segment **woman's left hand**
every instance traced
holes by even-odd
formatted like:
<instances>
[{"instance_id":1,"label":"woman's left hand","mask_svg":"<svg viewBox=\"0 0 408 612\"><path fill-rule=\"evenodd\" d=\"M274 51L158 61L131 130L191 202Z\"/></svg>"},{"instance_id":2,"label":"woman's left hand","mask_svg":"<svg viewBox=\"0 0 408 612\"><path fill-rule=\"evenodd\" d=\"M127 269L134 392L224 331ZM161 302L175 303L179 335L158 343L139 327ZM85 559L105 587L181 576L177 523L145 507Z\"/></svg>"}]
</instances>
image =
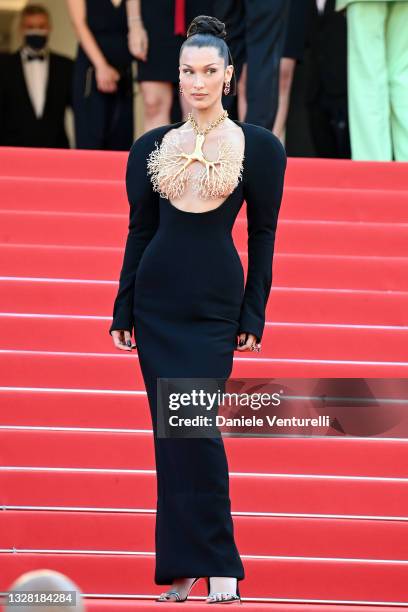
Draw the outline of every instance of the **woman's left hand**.
<instances>
[{"instance_id":1,"label":"woman's left hand","mask_svg":"<svg viewBox=\"0 0 408 612\"><path fill-rule=\"evenodd\" d=\"M144 61L147 61L147 57L149 44L149 40L147 31L141 22L137 22L137 23L131 26L128 32L128 45L130 53L137 59Z\"/></svg>"},{"instance_id":2,"label":"woman's left hand","mask_svg":"<svg viewBox=\"0 0 408 612\"><path fill-rule=\"evenodd\" d=\"M257 339L255 335L248 333L244 332L238 335L238 344L236 350L241 351L255 351L259 352L261 347L261 342L257 343ZM243 343L240 346L240 340Z\"/></svg>"},{"instance_id":3,"label":"woman's left hand","mask_svg":"<svg viewBox=\"0 0 408 612\"><path fill-rule=\"evenodd\" d=\"M98 90L105 93L112 93L117 91L117 82L120 78L119 72L112 66L107 63L105 63L96 67L95 76Z\"/></svg>"}]
</instances>

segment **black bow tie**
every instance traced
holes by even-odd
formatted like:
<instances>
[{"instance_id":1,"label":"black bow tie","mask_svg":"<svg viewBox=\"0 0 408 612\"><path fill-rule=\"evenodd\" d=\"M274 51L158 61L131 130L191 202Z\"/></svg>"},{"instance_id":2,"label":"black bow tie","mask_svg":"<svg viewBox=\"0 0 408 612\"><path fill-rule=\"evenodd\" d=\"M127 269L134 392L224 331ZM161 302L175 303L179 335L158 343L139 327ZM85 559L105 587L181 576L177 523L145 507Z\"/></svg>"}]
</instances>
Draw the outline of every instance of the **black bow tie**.
<instances>
[{"instance_id":1,"label":"black bow tie","mask_svg":"<svg viewBox=\"0 0 408 612\"><path fill-rule=\"evenodd\" d=\"M27 61L37 60L44 61L45 59L45 55L43 54L27 54L26 57Z\"/></svg>"}]
</instances>

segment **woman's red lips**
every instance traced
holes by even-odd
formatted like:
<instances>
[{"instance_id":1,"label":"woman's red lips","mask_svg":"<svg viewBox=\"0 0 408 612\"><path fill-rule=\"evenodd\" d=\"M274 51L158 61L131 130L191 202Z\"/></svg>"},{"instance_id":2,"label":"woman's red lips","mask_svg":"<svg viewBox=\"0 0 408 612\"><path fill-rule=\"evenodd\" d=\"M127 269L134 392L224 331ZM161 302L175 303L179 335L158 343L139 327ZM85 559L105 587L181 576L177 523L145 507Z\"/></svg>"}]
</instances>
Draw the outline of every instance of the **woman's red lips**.
<instances>
[{"instance_id":1,"label":"woman's red lips","mask_svg":"<svg viewBox=\"0 0 408 612\"><path fill-rule=\"evenodd\" d=\"M208 94L203 94L193 93L192 95L195 97L203 97Z\"/></svg>"}]
</instances>

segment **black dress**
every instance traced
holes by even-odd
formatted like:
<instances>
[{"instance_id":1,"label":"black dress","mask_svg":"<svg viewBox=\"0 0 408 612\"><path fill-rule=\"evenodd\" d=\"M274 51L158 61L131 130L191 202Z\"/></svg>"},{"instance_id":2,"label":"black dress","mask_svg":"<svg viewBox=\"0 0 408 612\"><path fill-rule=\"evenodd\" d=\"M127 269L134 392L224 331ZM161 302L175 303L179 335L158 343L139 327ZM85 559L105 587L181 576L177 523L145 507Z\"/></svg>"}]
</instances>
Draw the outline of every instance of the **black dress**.
<instances>
[{"instance_id":1,"label":"black dress","mask_svg":"<svg viewBox=\"0 0 408 612\"><path fill-rule=\"evenodd\" d=\"M179 53L186 36L181 34L175 34L175 22L176 0L141 0L141 13L143 24L148 34L149 43L146 61L138 60L137 81L157 81L177 83L179 79ZM194 17L201 14L208 15L213 15L213 0L185 0L184 25L186 30Z\"/></svg>"},{"instance_id":2,"label":"black dress","mask_svg":"<svg viewBox=\"0 0 408 612\"><path fill-rule=\"evenodd\" d=\"M118 292L114 305L112 325L109 330L134 330L139 361L147 392L153 425L157 476L156 559L155 584L169 584L177 577L229 576L244 579L244 569L235 544L229 494L229 473L222 437L173 439L158 437L156 416L157 402L156 377L212 377L226 380L231 373L238 332L249 332L261 339L265 322L265 309L271 286L275 232L281 200L287 156L278 138L263 127L235 121L242 128L245 138L245 152L242 180L221 205L212 210L199 213L183 211L153 190L147 170L147 157L167 131L184 123L180 122L151 129L136 140L129 154L126 183L130 207L129 228ZM245 198L247 204L249 265L245 288L242 265L230 233Z\"/></svg>"},{"instance_id":3,"label":"black dress","mask_svg":"<svg viewBox=\"0 0 408 612\"><path fill-rule=\"evenodd\" d=\"M133 96L132 63L135 59L128 49L128 31L126 9L126 0L122 0L119 6L114 6L111 0L86 0L86 16L87 24L108 63L117 69L120 74L117 92L111 93L102 92L97 89L94 66L79 43L75 63L73 85L73 104L75 119L76 148L84 149L130 150L133 140Z\"/></svg>"},{"instance_id":4,"label":"black dress","mask_svg":"<svg viewBox=\"0 0 408 612\"><path fill-rule=\"evenodd\" d=\"M305 44L306 31L308 26L308 14L310 3L306 0L290 0L289 12L286 27L286 33L284 46L281 57L295 59L299 63L303 63Z\"/></svg>"}]
</instances>

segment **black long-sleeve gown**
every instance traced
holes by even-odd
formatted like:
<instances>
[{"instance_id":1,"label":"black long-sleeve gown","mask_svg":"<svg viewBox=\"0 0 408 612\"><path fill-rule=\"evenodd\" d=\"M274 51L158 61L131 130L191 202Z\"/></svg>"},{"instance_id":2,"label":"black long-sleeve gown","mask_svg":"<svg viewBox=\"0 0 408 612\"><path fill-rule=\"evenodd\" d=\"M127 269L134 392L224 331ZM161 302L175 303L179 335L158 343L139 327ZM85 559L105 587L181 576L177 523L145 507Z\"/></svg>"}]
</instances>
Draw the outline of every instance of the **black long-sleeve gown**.
<instances>
[{"instance_id":1,"label":"black long-sleeve gown","mask_svg":"<svg viewBox=\"0 0 408 612\"><path fill-rule=\"evenodd\" d=\"M156 553L155 584L170 584L177 577L226 576L244 579L244 568L235 544L230 504L228 467L222 437L184 438L157 437L157 377L206 378L227 379L231 373L237 334L248 331L261 339L265 323L265 309L271 286L275 232L281 200L287 156L278 138L265 128L251 124L235 121L242 129L245 137L244 164L242 179L230 195L215 209L199 213L181 210L154 190L147 169L147 157L168 130L181 126L184 121L152 129L138 138L130 149L126 177L127 193L130 205L129 229L117 296L114 304L112 325L109 330L134 330L139 361L147 392L153 427L157 476ZM230 233L245 198L247 205L248 233L248 269L245 287L243 268Z\"/></svg>"}]
</instances>

